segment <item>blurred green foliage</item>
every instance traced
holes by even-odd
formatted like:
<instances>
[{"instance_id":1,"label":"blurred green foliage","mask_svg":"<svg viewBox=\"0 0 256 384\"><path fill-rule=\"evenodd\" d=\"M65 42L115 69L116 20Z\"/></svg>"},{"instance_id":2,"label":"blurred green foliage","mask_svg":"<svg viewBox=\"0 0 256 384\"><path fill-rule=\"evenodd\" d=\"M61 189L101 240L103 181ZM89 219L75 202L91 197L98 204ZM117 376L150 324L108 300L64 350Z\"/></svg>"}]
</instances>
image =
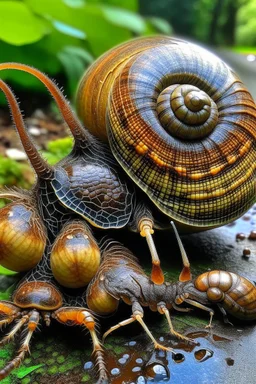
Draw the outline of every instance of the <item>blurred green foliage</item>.
<instances>
[{"instance_id":1,"label":"blurred green foliage","mask_svg":"<svg viewBox=\"0 0 256 384\"><path fill-rule=\"evenodd\" d=\"M34 181L33 172L31 168L27 163L19 162L15 160L8 158L4 157L0 155L0 188L3 188L5 186L9 187L16 186L27 189L31 187L31 185ZM72 149L73 144L73 140L70 136L65 138L52 141L47 144L47 150L42 152L43 157L51 164L54 164L59 161L70 153Z\"/></svg>"},{"instance_id":2,"label":"blurred green foliage","mask_svg":"<svg viewBox=\"0 0 256 384\"><path fill-rule=\"evenodd\" d=\"M14 186L18 185L23 188L28 188L29 184L28 180L24 178L24 175L28 168L28 164L19 163L12 159L6 158L0 155L0 165L1 163L0 172L0 189L4 186Z\"/></svg>"},{"instance_id":3,"label":"blurred green foliage","mask_svg":"<svg viewBox=\"0 0 256 384\"><path fill-rule=\"evenodd\" d=\"M141 36L156 33L171 34L171 28L167 21L153 17L143 17L138 14L138 0L45 0L41 1L35 0L1 0L0 5L0 62L15 61L34 66L52 76L65 72L67 80L69 96L74 93L77 84L85 68L98 56L115 45L136 36ZM42 88L38 81L32 76L16 71L4 71L1 75L1 79L7 79L19 86L35 90Z\"/></svg>"},{"instance_id":4,"label":"blurred green foliage","mask_svg":"<svg viewBox=\"0 0 256 384\"><path fill-rule=\"evenodd\" d=\"M237 44L248 46L252 45L256 46L256 0L247 0L249 1L244 1L244 5L240 8L238 12L237 19L238 24L236 32L236 40Z\"/></svg>"},{"instance_id":5,"label":"blurred green foliage","mask_svg":"<svg viewBox=\"0 0 256 384\"><path fill-rule=\"evenodd\" d=\"M226 46L238 44L249 46L256 44L256 0L184 0L180 1L176 0L161 0L157 2L154 0L140 0L140 10L143 15L155 14L158 17L166 19L172 26L175 34L182 36L188 37L214 45L222 45Z\"/></svg>"},{"instance_id":6,"label":"blurred green foliage","mask_svg":"<svg viewBox=\"0 0 256 384\"><path fill-rule=\"evenodd\" d=\"M42 153L44 158L52 165L56 163L65 157L71 152L73 145L73 140L70 136L65 138L52 141L47 144L47 151L43 151Z\"/></svg>"}]
</instances>

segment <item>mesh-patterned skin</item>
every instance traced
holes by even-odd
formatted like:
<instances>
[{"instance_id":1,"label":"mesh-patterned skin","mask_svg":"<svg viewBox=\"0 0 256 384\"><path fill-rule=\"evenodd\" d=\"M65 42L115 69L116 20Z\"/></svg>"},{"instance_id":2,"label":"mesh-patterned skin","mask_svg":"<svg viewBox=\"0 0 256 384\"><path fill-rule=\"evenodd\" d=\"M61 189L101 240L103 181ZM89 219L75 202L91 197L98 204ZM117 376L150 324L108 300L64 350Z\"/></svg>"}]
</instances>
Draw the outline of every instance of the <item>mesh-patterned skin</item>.
<instances>
[{"instance_id":1,"label":"mesh-patterned skin","mask_svg":"<svg viewBox=\"0 0 256 384\"><path fill-rule=\"evenodd\" d=\"M236 75L226 64L209 52L198 46L179 40L167 37L153 37L131 41L114 48L96 61L85 74L80 84L77 100L79 114L85 125L93 134L108 140L114 156L127 173L161 211L184 227L195 231L223 225L241 216L255 202L256 154L256 108L252 97Z\"/></svg>"},{"instance_id":2,"label":"mesh-patterned skin","mask_svg":"<svg viewBox=\"0 0 256 384\"><path fill-rule=\"evenodd\" d=\"M0 79L0 87L4 92L10 105L14 121L23 146L38 177L36 191L42 199L40 204L44 211L43 216L51 221L52 214L45 206L50 199L52 204L54 199L59 206L52 192L57 196L57 200L69 210L78 214L95 226L102 228L118 228L123 227L129 222L133 207L133 188L114 159L109 148L87 132L73 113L62 93L50 79L38 70L22 64L14 63L0 63L0 70L9 69L21 70L30 73L43 82L55 99L74 137L74 146L71 154L62 161L55 167L51 167L41 156L32 142L25 128L17 102L9 87ZM52 223L53 231L57 230ZM56 208L50 207L51 212ZM60 210L57 206L56 210Z\"/></svg>"},{"instance_id":3,"label":"mesh-patterned skin","mask_svg":"<svg viewBox=\"0 0 256 384\"><path fill-rule=\"evenodd\" d=\"M218 270L207 272L190 281L173 283L166 282L161 285L156 285L150 280L129 250L120 245L115 245L107 249L103 254L103 261L96 275L89 285L87 291L87 303L90 309L102 315L111 313L115 311L120 300L124 300L128 304L133 305L137 303L142 306L149 306L151 310L156 311L162 305L169 309L185 302L194 305L198 303L208 306L217 304L221 309L240 319L249 320L256 320L256 286L248 280L234 273ZM106 303L110 304L108 307Z\"/></svg>"}]
</instances>

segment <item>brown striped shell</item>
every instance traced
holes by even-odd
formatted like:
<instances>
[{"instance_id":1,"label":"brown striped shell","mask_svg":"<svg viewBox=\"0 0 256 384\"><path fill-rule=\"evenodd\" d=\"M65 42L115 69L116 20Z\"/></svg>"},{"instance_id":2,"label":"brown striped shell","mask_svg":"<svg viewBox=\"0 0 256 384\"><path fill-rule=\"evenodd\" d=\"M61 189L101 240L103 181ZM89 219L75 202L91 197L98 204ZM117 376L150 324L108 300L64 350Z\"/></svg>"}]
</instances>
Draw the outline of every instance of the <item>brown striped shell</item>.
<instances>
[{"instance_id":1,"label":"brown striped shell","mask_svg":"<svg viewBox=\"0 0 256 384\"><path fill-rule=\"evenodd\" d=\"M78 93L78 111L88 129L102 139L108 138L114 156L127 173L149 197L160 210L180 224L200 229L222 225L239 217L255 202L256 154L256 111L255 104L250 94L234 72L224 63L211 53L200 47L183 41L167 37L153 37L134 40L114 48L96 61L82 79Z\"/></svg>"},{"instance_id":2,"label":"brown striped shell","mask_svg":"<svg viewBox=\"0 0 256 384\"><path fill-rule=\"evenodd\" d=\"M211 302L221 302L223 308L237 318L246 319L255 319L256 313L256 288L254 284L245 278L234 273L218 270L215 270L203 273L196 278L194 282L195 288L202 292L206 292L208 300Z\"/></svg>"}]
</instances>

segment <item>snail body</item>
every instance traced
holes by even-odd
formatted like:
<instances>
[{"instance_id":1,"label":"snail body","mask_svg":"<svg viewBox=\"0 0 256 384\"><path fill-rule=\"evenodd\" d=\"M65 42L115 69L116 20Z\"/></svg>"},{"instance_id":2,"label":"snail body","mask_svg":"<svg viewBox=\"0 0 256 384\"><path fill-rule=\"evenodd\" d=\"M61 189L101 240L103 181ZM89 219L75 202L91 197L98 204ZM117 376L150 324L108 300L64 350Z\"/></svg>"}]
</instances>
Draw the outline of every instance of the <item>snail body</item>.
<instances>
[{"instance_id":1,"label":"snail body","mask_svg":"<svg viewBox=\"0 0 256 384\"><path fill-rule=\"evenodd\" d=\"M15 200L0 210L0 264L6 268L18 272L26 271L35 267L42 257L45 250L47 237L46 233L46 229L33 200L29 194L13 193L6 193L0 193L0 197Z\"/></svg>"},{"instance_id":2,"label":"snail body","mask_svg":"<svg viewBox=\"0 0 256 384\"><path fill-rule=\"evenodd\" d=\"M69 288L78 288L83 287L89 283L97 271L100 263L100 250L88 226L83 221L74 221L66 224L56 238L51 249L50 261L52 273L57 281L62 285Z\"/></svg>"},{"instance_id":3,"label":"snail body","mask_svg":"<svg viewBox=\"0 0 256 384\"><path fill-rule=\"evenodd\" d=\"M180 40L166 37L153 37L131 41L115 48L98 59L85 74L80 84L77 97L78 111L86 127L94 134L108 141L115 158L133 181L140 187L160 210L186 230L196 231L223 225L236 219L249 209L255 201L256 155L256 111L253 99L234 72L217 57L200 47Z\"/></svg>"}]
</instances>

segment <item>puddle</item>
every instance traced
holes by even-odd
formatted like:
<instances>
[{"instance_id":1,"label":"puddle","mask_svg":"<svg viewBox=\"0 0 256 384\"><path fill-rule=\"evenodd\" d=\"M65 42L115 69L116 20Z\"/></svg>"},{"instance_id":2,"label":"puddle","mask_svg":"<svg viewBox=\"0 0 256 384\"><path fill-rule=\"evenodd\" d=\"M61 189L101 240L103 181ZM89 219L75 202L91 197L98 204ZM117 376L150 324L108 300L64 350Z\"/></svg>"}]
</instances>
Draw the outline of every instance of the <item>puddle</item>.
<instances>
[{"instance_id":1,"label":"puddle","mask_svg":"<svg viewBox=\"0 0 256 384\"><path fill-rule=\"evenodd\" d=\"M184 383L199 384L210 383L214 384L219 382L219 378L225 371L226 367L234 365L234 360L230 357L222 346L231 342L231 340L217 334L202 330L186 334L187 337L195 339L196 343L188 343L183 340L177 341L170 340L170 336L161 337L161 341L166 345L173 346L175 352L169 352L156 350L152 352L150 343L145 349L145 340L139 340L135 343L125 343L126 351L115 357L111 352L107 354L107 365L110 375L111 384L138 384L165 383L180 384ZM90 364L85 366L89 368Z\"/></svg>"}]
</instances>

